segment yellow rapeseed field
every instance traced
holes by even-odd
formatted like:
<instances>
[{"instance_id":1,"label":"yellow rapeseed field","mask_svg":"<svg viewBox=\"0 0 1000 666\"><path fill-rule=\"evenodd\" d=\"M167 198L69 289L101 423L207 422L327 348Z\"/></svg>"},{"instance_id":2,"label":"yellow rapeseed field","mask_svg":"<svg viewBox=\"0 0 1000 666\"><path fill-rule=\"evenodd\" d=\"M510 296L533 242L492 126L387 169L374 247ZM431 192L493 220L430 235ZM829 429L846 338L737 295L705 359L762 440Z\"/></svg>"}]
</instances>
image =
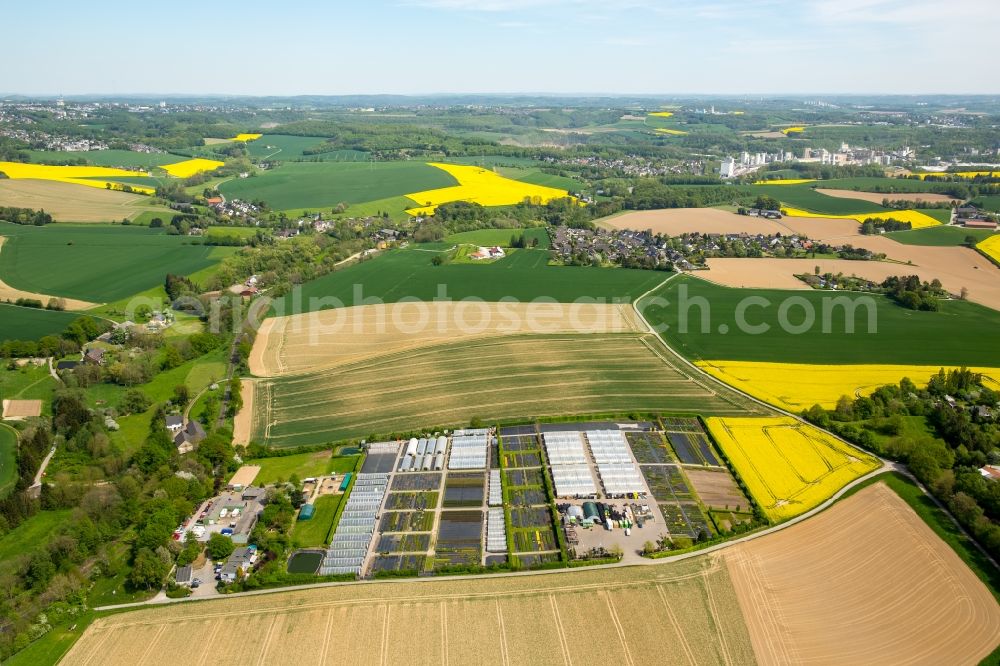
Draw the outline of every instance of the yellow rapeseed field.
<instances>
[{"instance_id":1,"label":"yellow rapeseed field","mask_svg":"<svg viewBox=\"0 0 1000 666\"><path fill-rule=\"evenodd\" d=\"M262 137L262 134L258 133L240 133L230 139L232 141L247 142L256 140Z\"/></svg>"},{"instance_id":2,"label":"yellow rapeseed field","mask_svg":"<svg viewBox=\"0 0 1000 666\"><path fill-rule=\"evenodd\" d=\"M878 468L880 464L876 458L837 439L822 430L788 417L757 417L727 418L713 417L706 420L710 431L766 515L774 521L781 521L801 514L819 505L851 481Z\"/></svg>"},{"instance_id":3,"label":"yellow rapeseed field","mask_svg":"<svg viewBox=\"0 0 1000 666\"><path fill-rule=\"evenodd\" d=\"M904 210L882 211L869 213L841 215L817 213L795 208L782 206L782 212L791 217L843 219L853 219L860 223L868 219L893 219L903 222L908 222L916 229L938 226L942 223L930 216L916 210Z\"/></svg>"},{"instance_id":4,"label":"yellow rapeseed field","mask_svg":"<svg viewBox=\"0 0 1000 666\"><path fill-rule=\"evenodd\" d=\"M187 178L201 172L212 171L220 167L224 166L224 162L200 158L196 158L165 165L160 167L170 175L179 178Z\"/></svg>"},{"instance_id":5,"label":"yellow rapeseed field","mask_svg":"<svg viewBox=\"0 0 1000 666\"><path fill-rule=\"evenodd\" d=\"M771 180L763 180L755 182L754 185L794 185L812 182L816 182L816 179L775 179Z\"/></svg>"},{"instance_id":6,"label":"yellow rapeseed field","mask_svg":"<svg viewBox=\"0 0 1000 666\"><path fill-rule=\"evenodd\" d=\"M656 128L654 131L657 133L671 135L687 135L688 132L680 130L675 129L661 128Z\"/></svg>"},{"instance_id":7,"label":"yellow rapeseed field","mask_svg":"<svg viewBox=\"0 0 1000 666\"><path fill-rule=\"evenodd\" d=\"M527 198L543 204L553 200L570 196L566 190L531 184L503 177L491 171L479 167L438 163L427 164L446 171L458 181L459 185L414 193L405 195L419 206L406 210L413 216L433 214L436 207L442 204L458 201L467 201L486 206L512 205L523 202Z\"/></svg>"},{"instance_id":8,"label":"yellow rapeseed field","mask_svg":"<svg viewBox=\"0 0 1000 666\"><path fill-rule=\"evenodd\" d=\"M787 135L795 133L801 133L805 131L805 127L799 126L793 126L795 127L790 127L780 130L783 134Z\"/></svg>"},{"instance_id":9,"label":"yellow rapeseed field","mask_svg":"<svg viewBox=\"0 0 1000 666\"><path fill-rule=\"evenodd\" d=\"M651 112L647 115L654 117L668 118L674 116L673 112L665 111L661 111L657 112Z\"/></svg>"},{"instance_id":10,"label":"yellow rapeseed field","mask_svg":"<svg viewBox=\"0 0 1000 666\"><path fill-rule=\"evenodd\" d=\"M56 181L82 185L102 189L109 189L122 190L124 186L119 183L98 179L103 178L147 176L147 173L107 167L79 166L55 166L9 162L0 162L0 171L7 175L11 179L31 179ZM128 184L134 192L151 195L155 192L155 188L132 184Z\"/></svg>"},{"instance_id":11,"label":"yellow rapeseed field","mask_svg":"<svg viewBox=\"0 0 1000 666\"><path fill-rule=\"evenodd\" d=\"M995 234L977 244L976 247L986 254L994 260L1000 263L1000 235Z\"/></svg>"},{"instance_id":12,"label":"yellow rapeseed field","mask_svg":"<svg viewBox=\"0 0 1000 666\"><path fill-rule=\"evenodd\" d=\"M832 409L841 396L867 395L880 386L897 383L906 376L919 385L923 385L943 366L921 365L884 365L862 364L832 365L713 360L696 362L699 368L723 382L758 399L788 411L797 412L817 404ZM1000 368L974 367L973 371L983 374L993 389L1000 390ZM956 366L944 366L947 371Z\"/></svg>"},{"instance_id":13,"label":"yellow rapeseed field","mask_svg":"<svg viewBox=\"0 0 1000 666\"><path fill-rule=\"evenodd\" d=\"M995 178L1000 178L1000 171L967 171L965 172L932 172L915 174L922 180L929 178L959 178L972 179L983 176Z\"/></svg>"}]
</instances>

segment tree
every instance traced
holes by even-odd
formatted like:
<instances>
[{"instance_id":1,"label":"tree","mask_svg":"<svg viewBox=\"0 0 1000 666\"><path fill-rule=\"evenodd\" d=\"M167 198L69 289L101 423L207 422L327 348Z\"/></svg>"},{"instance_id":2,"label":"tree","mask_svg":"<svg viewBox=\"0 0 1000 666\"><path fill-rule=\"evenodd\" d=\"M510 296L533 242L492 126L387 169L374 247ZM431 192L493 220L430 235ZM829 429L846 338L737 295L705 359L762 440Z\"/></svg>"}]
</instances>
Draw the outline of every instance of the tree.
<instances>
[{"instance_id":1,"label":"tree","mask_svg":"<svg viewBox=\"0 0 1000 666\"><path fill-rule=\"evenodd\" d=\"M167 566L155 552L148 548L141 548L134 559L132 569L128 577L129 583L135 588L150 589L161 586L168 570Z\"/></svg>"},{"instance_id":2,"label":"tree","mask_svg":"<svg viewBox=\"0 0 1000 666\"><path fill-rule=\"evenodd\" d=\"M206 552L213 561L221 561L227 559L235 549L232 539L228 536L222 535L218 533L213 533L210 537L207 543Z\"/></svg>"},{"instance_id":3,"label":"tree","mask_svg":"<svg viewBox=\"0 0 1000 666\"><path fill-rule=\"evenodd\" d=\"M180 407L186 406L190 400L190 390L186 384L181 384L174 387L172 402Z\"/></svg>"},{"instance_id":4,"label":"tree","mask_svg":"<svg viewBox=\"0 0 1000 666\"><path fill-rule=\"evenodd\" d=\"M138 389L130 389L125 392L119 405L119 411L124 415L140 413L144 412L149 409L152 403L151 399L142 391Z\"/></svg>"}]
</instances>

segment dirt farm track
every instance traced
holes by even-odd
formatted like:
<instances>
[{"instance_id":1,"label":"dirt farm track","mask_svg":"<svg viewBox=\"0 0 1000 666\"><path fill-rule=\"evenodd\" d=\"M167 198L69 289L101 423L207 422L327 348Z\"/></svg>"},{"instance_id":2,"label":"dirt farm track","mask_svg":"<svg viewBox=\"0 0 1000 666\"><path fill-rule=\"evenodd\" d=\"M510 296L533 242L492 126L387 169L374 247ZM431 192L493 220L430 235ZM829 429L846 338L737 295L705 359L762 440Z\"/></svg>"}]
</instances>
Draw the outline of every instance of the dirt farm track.
<instances>
[{"instance_id":1,"label":"dirt farm track","mask_svg":"<svg viewBox=\"0 0 1000 666\"><path fill-rule=\"evenodd\" d=\"M986 587L896 494L880 483L864 489L804 523L710 554L668 564L511 577L364 583L155 607L96 619L62 661L66 664L241 663L349 664L674 664L896 663L975 664L1000 642L1000 607Z\"/></svg>"}]
</instances>

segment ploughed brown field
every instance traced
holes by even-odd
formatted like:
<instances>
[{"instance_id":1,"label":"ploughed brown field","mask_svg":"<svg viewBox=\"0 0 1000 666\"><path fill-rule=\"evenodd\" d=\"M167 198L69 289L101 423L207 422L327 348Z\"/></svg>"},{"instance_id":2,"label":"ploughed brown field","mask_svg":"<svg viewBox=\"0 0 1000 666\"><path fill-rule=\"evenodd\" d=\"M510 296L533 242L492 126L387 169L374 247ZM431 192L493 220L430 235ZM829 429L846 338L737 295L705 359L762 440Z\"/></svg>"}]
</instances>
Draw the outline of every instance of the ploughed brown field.
<instances>
[{"instance_id":1,"label":"ploughed brown field","mask_svg":"<svg viewBox=\"0 0 1000 666\"><path fill-rule=\"evenodd\" d=\"M866 192L849 190L816 188L815 192L838 198L844 198L867 201L881 205L883 200L898 201L928 202L932 203L941 202L950 202L955 199L947 195L935 193L913 192L884 193Z\"/></svg>"},{"instance_id":2,"label":"ploughed brown field","mask_svg":"<svg viewBox=\"0 0 1000 666\"><path fill-rule=\"evenodd\" d=\"M630 664L683 663L699 664L882 663L975 664L1000 643L1000 608L990 591L890 488L876 483L804 522L716 552L669 563L529 575L360 583L153 607L97 618L66 656L63 664L212 663L380 664Z\"/></svg>"},{"instance_id":3,"label":"ploughed brown field","mask_svg":"<svg viewBox=\"0 0 1000 666\"><path fill-rule=\"evenodd\" d=\"M840 260L803 260L739 258L709 259L709 272L698 272L699 276L725 286L756 288L808 288L794 274L811 273L818 264L822 272L842 273L879 281L889 276L918 274L923 280L939 279L944 288L956 295L968 288L968 300L1000 310L1000 268L970 248L906 245L884 236L860 234L857 221L831 218L806 218L784 217L780 220L765 220L714 209L669 209L625 214L602 223L617 228L646 229L674 235L686 232L726 233L759 232L803 235L813 240L838 245L849 244L887 255L893 262L871 262Z\"/></svg>"},{"instance_id":4,"label":"ploughed brown field","mask_svg":"<svg viewBox=\"0 0 1000 666\"><path fill-rule=\"evenodd\" d=\"M107 223L133 217L144 210L163 210L166 215L172 214L169 209L149 205L150 198L139 194L120 192L63 182L31 179L0 179L0 206L7 206L45 210L59 222L100 222Z\"/></svg>"},{"instance_id":5,"label":"ploughed brown field","mask_svg":"<svg viewBox=\"0 0 1000 666\"><path fill-rule=\"evenodd\" d=\"M586 303L496 303L474 302L421 302L356 306L267 319L261 326L249 359L250 370L255 375L269 377L328 369L361 360L448 342L501 335L532 333L555 334L571 333L590 334L635 332L641 329L631 305Z\"/></svg>"},{"instance_id":6,"label":"ploughed brown field","mask_svg":"<svg viewBox=\"0 0 1000 666\"><path fill-rule=\"evenodd\" d=\"M2 401L2 419L21 419L29 417L37 417L41 415L42 400L10 400L6 399Z\"/></svg>"},{"instance_id":7,"label":"ploughed brown field","mask_svg":"<svg viewBox=\"0 0 1000 666\"><path fill-rule=\"evenodd\" d=\"M645 664L662 663L741 664L754 662L750 641L726 567L720 559L698 558L668 566L636 567L523 576L366 583L189 604L163 606L97 619L63 660L63 664L210 663L377 664Z\"/></svg>"},{"instance_id":8,"label":"ploughed brown field","mask_svg":"<svg viewBox=\"0 0 1000 666\"><path fill-rule=\"evenodd\" d=\"M1000 643L1000 607L988 589L949 547L888 487L878 482L812 518L780 532L723 550L750 632L756 658L759 664L820 663L878 663L976 664Z\"/></svg>"}]
</instances>

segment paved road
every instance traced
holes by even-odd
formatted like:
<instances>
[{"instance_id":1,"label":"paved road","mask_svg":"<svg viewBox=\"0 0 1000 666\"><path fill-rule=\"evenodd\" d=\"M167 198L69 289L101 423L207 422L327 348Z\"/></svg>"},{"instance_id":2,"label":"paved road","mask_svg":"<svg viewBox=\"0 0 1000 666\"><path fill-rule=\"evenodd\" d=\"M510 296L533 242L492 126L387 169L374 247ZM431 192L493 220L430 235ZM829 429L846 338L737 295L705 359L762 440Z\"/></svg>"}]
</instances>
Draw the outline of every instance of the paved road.
<instances>
[{"instance_id":1,"label":"paved road","mask_svg":"<svg viewBox=\"0 0 1000 666\"><path fill-rule=\"evenodd\" d=\"M47 467L56 451L56 447L53 445L49 452L43 460L35 476L33 484L28 488L37 488L41 486L41 480Z\"/></svg>"}]
</instances>

